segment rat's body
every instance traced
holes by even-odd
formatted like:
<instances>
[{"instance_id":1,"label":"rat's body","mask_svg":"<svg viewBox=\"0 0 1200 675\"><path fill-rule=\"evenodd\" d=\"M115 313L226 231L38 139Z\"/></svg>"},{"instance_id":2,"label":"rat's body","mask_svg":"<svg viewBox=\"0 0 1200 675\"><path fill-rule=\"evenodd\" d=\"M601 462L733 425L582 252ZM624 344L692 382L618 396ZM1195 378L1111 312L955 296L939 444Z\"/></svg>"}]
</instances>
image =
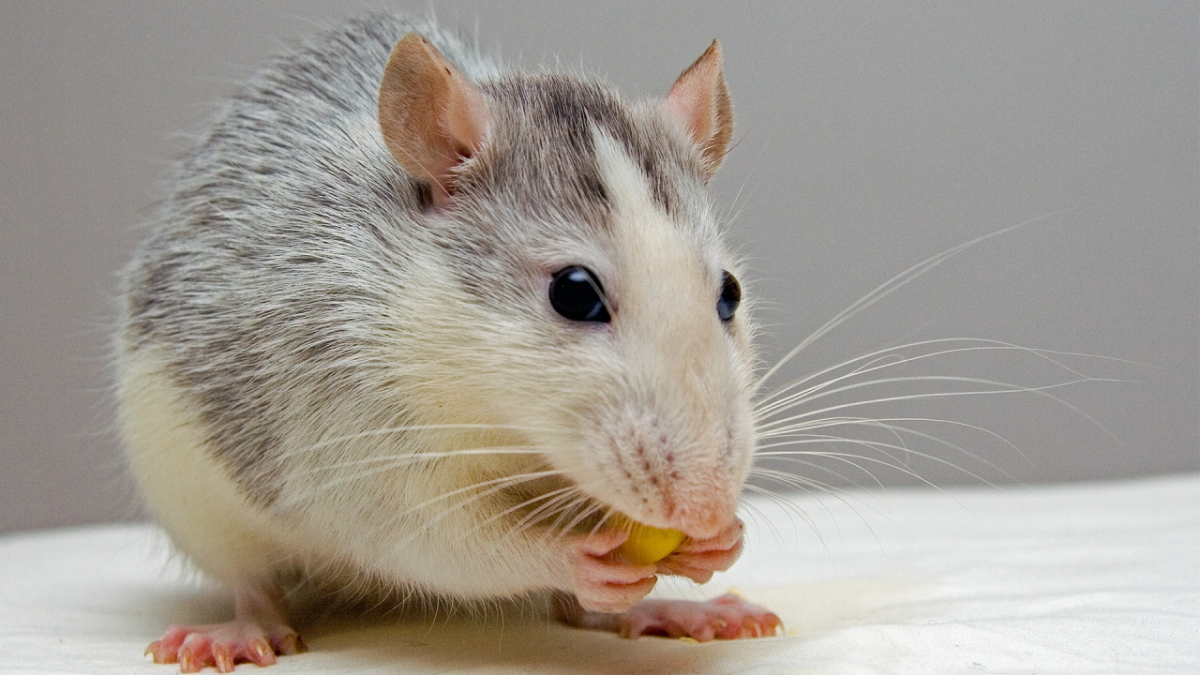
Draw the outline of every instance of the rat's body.
<instances>
[{"instance_id":1,"label":"rat's body","mask_svg":"<svg viewBox=\"0 0 1200 675\"><path fill-rule=\"evenodd\" d=\"M734 561L742 532L733 512L751 461L751 326L737 309L736 264L722 245L705 186L728 146L731 121L716 45L682 75L665 100L627 104L604 85L571 76L505 74L426 22L374 15L347 25L270 64L226 106L199 147L182 162L151 237L127 272L118 366L122 429L130 461L150 511L197 566L236 590L238 622L174 630L154 646L156 658L225 669L238 659L266 663L298 646L280 591L290 579L353 596L383 592L478 600L556 592L576 624L713 637L747 634L711 628L750 616L751 632L775 628L775 618L746 606L709 605L696 620L625 612L653 586L656 573L678 573L702 581ZM658 565L635 565L614 554L626 534L601 525L616 510L649 525L683 531L689 539ZM603 290L605 320L566 315L550 289L559 273L583 267Z\"/></svg>"}]
</instances>

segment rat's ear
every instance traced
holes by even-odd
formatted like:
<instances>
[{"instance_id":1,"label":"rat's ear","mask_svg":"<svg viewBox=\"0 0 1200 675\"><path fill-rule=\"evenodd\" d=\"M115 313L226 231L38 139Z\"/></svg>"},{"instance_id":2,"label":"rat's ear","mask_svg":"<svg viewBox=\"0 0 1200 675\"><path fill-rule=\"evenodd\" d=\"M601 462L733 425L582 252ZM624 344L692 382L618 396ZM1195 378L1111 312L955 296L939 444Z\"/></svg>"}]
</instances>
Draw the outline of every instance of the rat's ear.
<instances>
[{"instance_id":1,"label":"rat's ear","mask_svg":"<svg viewBox=\"0 0 1200 675\"><path fill-rule=\"evenodd\" d=\"M449 204L456 168L476 153L487 134L488 115L477 89L460 73L421 35L411 32L399 41L392 52L384 73L379 93L378 115L384 141L396 161L411 175L432 181L434 206L443 207Z\"/></svg>"},{"instance_id":2,"label":"rat's ear","mask_svg":"<svg viewBox=\"0 0 1200 675\"><path fill-rule=\"evenodd\" d=\"M679 76L665 99L664 106L668 113L683 124L693 142L700 150L705 163L707 177L711 178L719 167L729 146L733 130L732 106L723 75L721 47L715 39L707 50Z\"/></svg>"}]
</instances>

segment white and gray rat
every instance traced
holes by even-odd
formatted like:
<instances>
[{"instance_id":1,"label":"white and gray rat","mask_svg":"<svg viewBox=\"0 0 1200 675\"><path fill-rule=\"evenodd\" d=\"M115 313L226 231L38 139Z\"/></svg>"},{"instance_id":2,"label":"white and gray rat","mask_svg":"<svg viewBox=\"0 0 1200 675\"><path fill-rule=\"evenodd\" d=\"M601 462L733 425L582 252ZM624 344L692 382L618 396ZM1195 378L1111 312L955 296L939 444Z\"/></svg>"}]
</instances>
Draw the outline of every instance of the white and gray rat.
<instances>
[{"instance_id":1,"label":"white and gray rat","mask_svg":"<svg viewBox=\"0 0 1200 675\"><path fill-rule=\"evenodd\" d=\"M289 602L297 593L476 600L520 598L549 591L567 622L626 634L690 635L702 640L774 634L779 618L730 596L707 603L640 602L663 573L704 581L735 562L743 529L734 512L752 461L753 330L742 304L738 265L724 245L707 186L729 146L733 119L716 42L687 69L662 100L628 102L591 77L505 72L429 22L376 14L350 22L269 63L225 105L201 142L179 165L151 235L126 271L117 360L121 426L128 458L150 512L194 565L234 590L237 617L224 625L174 627L148 650L157 661L229 671L240 660L266 665L304 646L289 622ZM676 551L658 563L635 564L618 553L628 533L609 524L615 514L688 535Z\"/></svg>"}]
</instances>

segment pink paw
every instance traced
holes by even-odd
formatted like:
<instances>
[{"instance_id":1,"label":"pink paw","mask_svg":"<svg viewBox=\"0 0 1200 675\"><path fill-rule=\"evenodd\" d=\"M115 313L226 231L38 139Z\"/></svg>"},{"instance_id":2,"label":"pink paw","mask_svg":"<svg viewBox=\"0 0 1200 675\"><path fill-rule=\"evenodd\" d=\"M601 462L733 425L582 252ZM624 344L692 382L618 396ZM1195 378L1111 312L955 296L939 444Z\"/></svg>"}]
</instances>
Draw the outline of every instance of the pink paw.
<instances>
[{"instance_id":1,"label":"pink paw","mask_svg":"<svg viewBox=\"0 0 1200 675\"><path fill-rule=\"evenodd\" d=\"M574 593L583 609L600 612L615 613L628 610L652 590L657 580L656 574L657 570L655 564L637 564L622 560L614 551L629 537L626 531L611 529L602 529L597 532L578 537L576 548L571 557L575 580Z\"/></svg>"},{"instance_id":2,"label":"pink paw","mask_svg":"<svg viewBox=\"0 0 1200 675\"><path fill-rule=\"evenodd\" d=\"M745 526L735 518L717 537L701 540L686 539L680 547L658 563L657 571L661 573L687 577L700 584L708 582L715 572L729 569L741 554Z\"/></svg>"},{"instance_id":3,"label":"pink paw","mask_svg":"<svg viewBox=\"0 0 1200 675\"><path fill-rule=\"evenodd\" d=\"M733 594L727 594L705 602L675 600L646 600L639 603L623 616L618 631L622 637L635 638L641 635L654 635L678 638L687 637L703 642L719 639L741 639L775 636L782 628L782 619L760 606L750 603Z\"/></svg>"},{"instance_id":4,"label":"pink paw","mask_svg":"<svg viewBox=\"0 0 1200 675\"><path fill-rule=\"evenodd\" d=\"M279 625L264 628L256 624L242 621L200 626L171 626L161 639L150 644L145 653L152 655L155 663L179 663L181 672L194 673L209 665L224 673L232 672L236 663L249 662L262 666L274 665L277 655L287 655L305 651L306 647L301 637L290 627Z\"/></svg>"}]
</instances>

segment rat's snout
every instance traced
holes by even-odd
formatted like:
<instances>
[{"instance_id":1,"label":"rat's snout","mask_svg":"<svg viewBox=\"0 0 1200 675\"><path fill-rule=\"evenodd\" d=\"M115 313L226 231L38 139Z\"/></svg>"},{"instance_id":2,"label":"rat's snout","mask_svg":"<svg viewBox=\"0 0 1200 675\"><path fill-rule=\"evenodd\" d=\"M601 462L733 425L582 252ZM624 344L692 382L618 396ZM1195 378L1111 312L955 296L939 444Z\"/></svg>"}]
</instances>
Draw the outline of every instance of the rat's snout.
<instances>
[{"instance_id":1,"label":"rat's snout","mask_svg":"<svg viewBox=\"0 0 1200 675\"><path fill-rule=\"evenodd\" d=\"M749 469L752 448L749 395L720 324L712 317L696 317L680 312L641 334L625 336L625 376L613 388L620 393L615 406L599 415L598 431L608 444L606 455L616 461L607 473L617 498L609 503L644 524L681 531L696 539L709 539L724 530L735 517L738 500ZM653 324L647 317L645 327Z\"/></svg>"},{"instance_id":2,"label":"rat's snout","mask_svg":"<svg viewBox=\"0 0 1200 675\"><path fill-rule=\"evenodd\" d=\"M711 495L698 495L696 500L686 498L679 500L676 510L669 518L673 529L677 529L694 539L700 540L713 538L729 527L730 523L736 520L737 495L732 495L727 499L710 499Z\"/></svg>"},{"instance_id":3,"label":"rat's snout","mask_svg":"<svg viewBox=\"0 0 1200 675\"><path fill-rule=\"evenodd\" d=\"M734 518L745 475L743 458L748 456L748 430L743 430L738 411L723 410L723 414L705 417L681 413L678 407L658 401L624 407L617 419L601 424L608 446L605 450L612 463L603 470L612 488L604 501L640 522L655 527L679 530L694 538L703 539L715 536L726 528Z\"/></svg>"}]
</instances>

